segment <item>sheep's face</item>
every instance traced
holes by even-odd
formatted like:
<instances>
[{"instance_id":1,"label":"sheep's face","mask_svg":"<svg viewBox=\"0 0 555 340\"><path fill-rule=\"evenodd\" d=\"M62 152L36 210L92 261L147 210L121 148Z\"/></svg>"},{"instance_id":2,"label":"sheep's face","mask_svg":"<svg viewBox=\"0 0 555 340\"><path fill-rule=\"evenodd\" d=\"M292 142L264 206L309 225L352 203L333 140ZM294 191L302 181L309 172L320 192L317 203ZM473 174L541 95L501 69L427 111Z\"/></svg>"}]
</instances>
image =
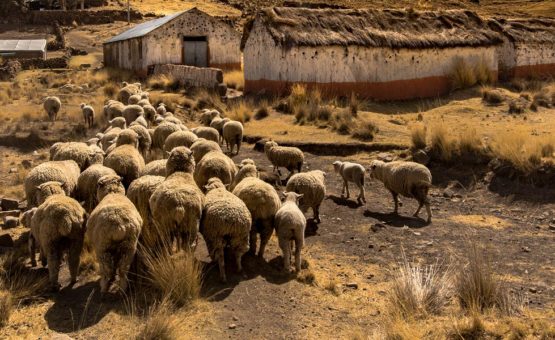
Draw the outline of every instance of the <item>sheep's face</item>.
<instances>
[{"instance_id":1,"label":"sheep's face","mask_svg":"<svg viewBox=\"0 0 555 340\"><path fill-rule=\"evenodd\" d=\"M65 195L65 192L63 188L63 184L59 182L55 181L49 181L51 182L46 182L37 186L36 198L39 205L43 203L47 198L51 196L60 194L61 195Z\"/></svg>"},{"instance_id":2,"label":"sheep's face","mask_svg":"<svg viewBox=\"0 0 555 340\"><path fill-rule=\"evenodd\" d=\"M274 147L278 145L276 142L272 141L267 141L264 146L265 153L266 152L270 150Z\"/></svg>"},{"instance_id":3,"label":"sheep's face","mask_svg":"<svg viewBox=\"0 0 555 340\"><path fill-rule=\"evenodd\" d=\"M255 166L255 163L253 159L247 158L248 159L243 159L239 165L238 166L239 169L247 165L250 165Z\"/></svg>"},{"instance_id":4,"label":"sheep's face","mask_svg":"<svg viewBox=\"0 0 555 340\"><path fill-rule=\"evenodd\" d=\"M27 228L31 228L31 221L33 216L37 209L36 207L33 208L23 213L21 220L22 221L22 225Z\"/></svg>"},{"instance_id":5,"label":"sheep's face","mask_svg":"<svg viewBox=\"0 0 555 340\"><path fill-rule=\"evenodd\" d=\"M373 160L375 161L372 161L368 169L367 170L369 173L370 178L375 179L377 179L379 174L380 164L381 162L377 160Z\"/></svg>"},{"instance_id":6,"label":"sheep's face","mask_svg":"<svg viewBox=\"0 0 555 340\"><path fill-rule=\"evenodd\" d=\"M118 176L114 175L107 175L102 177L98 180L97 187L97 199L99 202L107 195L113 193L125 194L125 189L122 183L122 178Z\"/></svg>"},{"instance_id":7,"label":"sheep's face","mask_svg":"<svg viewBox=\"0 0 555 340\"><path fill-rule=\"evenodd\" d=\"M102 164L104 160L104 152L103 152L99 150L95 151L92 151L89 157L89 166L95 164Z\"/></svg>"},{"instance_id":8,"label":"sheep's face","mask_svg":"<svg viewBox=\"0 0 555 340\"><path fill-rule=\"evenodd\" d=\"M338 161L336 161L333 163L334 171L337 173L339 173L341 169L342 162Z\"/></svg>"},{"instance_id":9,"label":"sheep's face","mask_svg":"<svg viewBox=\"0 0 555 340\"><path fill-rule=\"evenodd\" d=\"M173 148L168 158L166 165L166 174L170 175L175 172L179 171L193 174L195 167L195 163L192 152L189 148L182 146Z\"/></svg>"}]
</instances>

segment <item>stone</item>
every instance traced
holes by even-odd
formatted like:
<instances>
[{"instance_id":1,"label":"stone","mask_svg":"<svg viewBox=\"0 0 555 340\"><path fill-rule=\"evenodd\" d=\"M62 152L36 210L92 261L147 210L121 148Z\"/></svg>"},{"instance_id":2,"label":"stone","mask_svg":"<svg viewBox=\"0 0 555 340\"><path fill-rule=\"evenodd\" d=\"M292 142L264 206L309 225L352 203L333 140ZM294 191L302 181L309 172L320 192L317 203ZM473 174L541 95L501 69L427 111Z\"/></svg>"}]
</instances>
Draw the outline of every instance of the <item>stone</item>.
<instances>
[{"instance_id":1,"label":"stone","mask_svg":"<svg viewBox=\"0 0 555 340\"><path fill-rule=\"evenodd\" d=\"M376 232L382 229L384 229L387 227L384 224L380 223L375 223L375 224L371 226L371 230L374 232Z\"/></svg>"},{"instance_id":2,"label":"stone","mask_svg":"<svg viewBox=\"0 0 555 340\"><path fill-rule=\"evenodd\" d=\"M73 338L66 334L58 333L54 333L47 339L52 340L73 340Z\"/></svg>"},{"instance_id":3,"label":"stone","mask_svg":"<svg viewBox=\"0 0 555 340\"><path fill-rule=\"evenodd\" d=\"M19 205L19 204L18 200L10 198L3 198L0 204L0 208L1 207L3 211L16 210L18 209Z\"/></svg>"},{"instance_id":4,"label":"stone","mask_svg":"<svg viewBox=\"0 0 555 340\"><path fill-rule=\"evenodd\" d=\"M430 157L427 152L421 149L419 150L417 150L412 153L412 159L413 161L421 164L426 165L430 162Z\"/></svg>"},{"instance_id":5,"label":"stone","mask_svg":"<svg viewBox=\"0 0 555 340\"><path fill-rule=\"evenodd\" d=\"M535 294L536 292L537 294L537 289L533 287L529 288L529 290L530 292Z\"/></svg>"},{"instance_id":6,"label":"stone","mask_svg":"<svg viewBox=\"0 0 555 340\"><path fill-rule=\"evenodd\" d=\"M4 219L4 224L3 229L9 229L16 228L19 224L19 218L11 216L6 216Z\"/></svg>"},{"instance_id":7,"label":"stone","mask_svg":"<svg viewBox=\"0 0 555 340\"><path fill-rule=\"evenodd\" d=\"M531 251L529 247L523 246L522 249L523 252L530 252Z\"/></svg>"},{"instance_id":8,"label":"stone","mask_svg":"<svg viewBox=\"0 0 555 340\"><path fill-rule=\"evenodd\" d=\"M230 324L229 324L228 328L231 329L236 329L237 325L234 323Z\"/></svg>"},{"instance_id":9,"label":"stone","mask_svg":"<svg viewBox=\"0 0 555 340\"><path fill-rule=\"evenodd\" d=\"M392 154L388 153L380 153L377 155L377 159L385 162L389 162L393 161L394 158Z\"/></svg>"},{"instance_id":10,"label":"stone","mask_svg":"<svg viewBox=\"0 0 555 340\"><path fill-rule=\"evenodd\" d=\"M16 168L10 168L9 171L10 174L17 173L18 171L18 169Z\"/></svg>"},{"instance_id":11,"label":"stone","mask_svg":"<svg viewBox=\"0 0 555 340\"><path fill-rule=\"evenodd\" d=\"M14 242L10 234L6 232L1 232L0 235L0 247L12 247L14 246Z\"/></svg>"},{"instance_id":12,"label":"stone","mask_svg":"<svg viewBox=\"0 0 555 340\"><path fill-rule=\"evenodd\" d=\"M349 288L356 289L358 289L359 285L358 287L358 283L354 282L349 282L351 283L347 283L345 286Z\"/></svg>"},{"instance_id":13,"label":"stone","mask_svg":"<svg viewBox=\"0 0 555 340\"><path fill-rule=\"evenodd\" d=\"M446 188L443 192L443 197L448 198L450 199L454 197L455 194L453 190L449 188Z\"/></svg>"},{"instance_id":14,"label":"stone","mask_svg":"<svg viewBox=\"0 0 555 340\"><path fill-rule=\"evenodd\" d=\"M555 224L550 224L548 228L550 230L551 230L555 231Z\"/></svg>"}]
</instances>

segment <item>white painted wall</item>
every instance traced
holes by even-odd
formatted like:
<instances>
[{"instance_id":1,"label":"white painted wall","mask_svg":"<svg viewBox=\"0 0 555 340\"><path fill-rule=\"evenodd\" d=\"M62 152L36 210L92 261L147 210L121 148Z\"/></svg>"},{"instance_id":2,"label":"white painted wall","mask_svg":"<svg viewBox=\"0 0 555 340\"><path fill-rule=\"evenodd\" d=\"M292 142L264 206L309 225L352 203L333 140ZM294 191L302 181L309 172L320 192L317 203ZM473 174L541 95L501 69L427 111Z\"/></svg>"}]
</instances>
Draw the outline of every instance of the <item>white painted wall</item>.
<instances>
[{"instance_id":1,"label":"white painted wall","mask_svg":"<svg viewBox=\"0 0 555 340\"><path fill-rule=\"evenodd\" d=\"M429 49L405 49L373 48L353 46L347 47L334 46L318 47L294 47L287 49L276 46L268 32L258 22L254 25L244 50L244 67L246 80L282 80L292 82L298 81L324 83L361 82L385 82L397 80L406 80L449 75L457 58L462 58L470 63L476 63L483 60L492 71L497 71L497 58L494 47Z\"/></svg>"},{"instance_id":2,"label":"white painted wall","mask_svg":"<svg viewBox=\"0 0 555 340\"><path fill-rule=\"evenodd\" d=\"M555 64L555 44L535 44L517 43L515 52L516 58L516 65L519 66Z\"/></svg>"}]
</instances>

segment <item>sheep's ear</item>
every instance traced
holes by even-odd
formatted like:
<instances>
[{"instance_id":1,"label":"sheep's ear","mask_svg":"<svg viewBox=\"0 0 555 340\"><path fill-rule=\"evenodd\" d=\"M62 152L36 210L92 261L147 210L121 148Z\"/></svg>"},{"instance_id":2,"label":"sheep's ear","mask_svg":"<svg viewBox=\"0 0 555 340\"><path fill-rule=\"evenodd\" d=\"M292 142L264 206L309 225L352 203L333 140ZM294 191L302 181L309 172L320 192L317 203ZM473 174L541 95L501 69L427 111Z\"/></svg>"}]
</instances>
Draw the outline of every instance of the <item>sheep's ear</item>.
<instances>
[{"instance_id":1,"label":"sheep's ear","mask_svg":"<svg viewBox=\"0 0 555 340\"><path fill-rule=\"evenodd\" d=\"M209 185L204 185L203 188L205 191L208 191Z\"/></svg>"},{"instance_id":2,"label":"sheep's ear","mask_svg":"<svg viewBox=\"0 0 555 340\"><path fill-rule=\"evenodd\" d=\"M169 158L169 157L171 154L171 152L165 151L164 152L165 156Z\"/></svg>"},{"instance_id":3,"label":"sheep's ear","mask_svg":"<svg viewBox=\"0 0 555 340\"><path fill-rule=\"evenodd\" d=\"M304 194L296 194L297 199L300 199L304 197Z\"/></svg>"}]
</instances>

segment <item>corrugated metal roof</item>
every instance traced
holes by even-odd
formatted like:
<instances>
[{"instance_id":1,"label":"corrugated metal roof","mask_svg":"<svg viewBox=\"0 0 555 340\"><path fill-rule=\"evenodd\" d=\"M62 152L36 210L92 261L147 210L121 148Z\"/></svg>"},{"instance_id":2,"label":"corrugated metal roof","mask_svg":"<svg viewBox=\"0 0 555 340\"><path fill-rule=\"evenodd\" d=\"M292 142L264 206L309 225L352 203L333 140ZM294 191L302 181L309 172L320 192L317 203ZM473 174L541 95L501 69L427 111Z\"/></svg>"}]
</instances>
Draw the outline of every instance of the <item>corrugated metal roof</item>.
<instances>
[{"instance_id":1,"label":"corrugated metal roof","mask_svg":"<svg viewBox=\"0 0 555 340\"><path fill-rule=\"evenodd\" d=\"M47 43L45 39L40 39L38 40L0 40L0 52L21 51L46 51L46 44Z\"/></svg>"},{"instance_id":2,"label":"corrugated metal roof","mask_svg":"<svg viewBox=\"0 0 555 340\"><path fill-rule=\"evenodd\" d=\"M106 43L110 43L141 37L149 33L159 27L167 23L180 15L185 12L179 12L164 17L153 20L137 25L130 29L106 41Z\"/></svg>"}]
</instances>

